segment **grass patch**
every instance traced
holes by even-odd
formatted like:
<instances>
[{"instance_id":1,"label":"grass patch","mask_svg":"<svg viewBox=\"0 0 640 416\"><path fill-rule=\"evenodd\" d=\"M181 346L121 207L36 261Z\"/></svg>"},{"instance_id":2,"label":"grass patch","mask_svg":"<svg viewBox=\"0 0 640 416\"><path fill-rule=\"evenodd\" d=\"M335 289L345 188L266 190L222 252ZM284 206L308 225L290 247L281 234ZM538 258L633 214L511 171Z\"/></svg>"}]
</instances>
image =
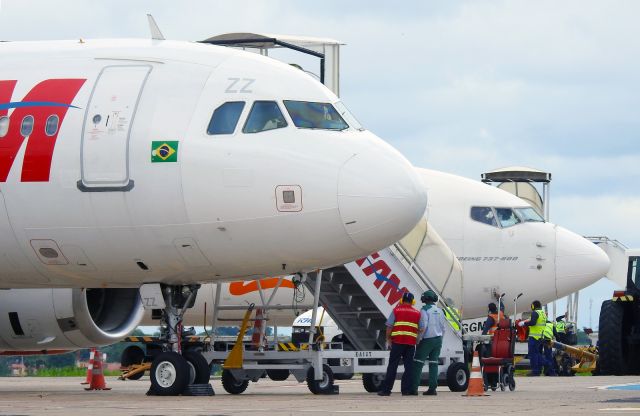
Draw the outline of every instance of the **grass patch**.
<instances>
[{"instance_id":1,"label":"grass patch","mask_svg":"<svg viewBox=\"0 0 640 416\"><path fill-rule=\"evenodd\" d=\"M86 376L87 372L87 368L69 367L62 367L58 368L51 368L41 369L33 376L40 377L81 377ZM104 376L120 376L120 371L116 370L104 370Z\"/></svg>"}]
</instances>

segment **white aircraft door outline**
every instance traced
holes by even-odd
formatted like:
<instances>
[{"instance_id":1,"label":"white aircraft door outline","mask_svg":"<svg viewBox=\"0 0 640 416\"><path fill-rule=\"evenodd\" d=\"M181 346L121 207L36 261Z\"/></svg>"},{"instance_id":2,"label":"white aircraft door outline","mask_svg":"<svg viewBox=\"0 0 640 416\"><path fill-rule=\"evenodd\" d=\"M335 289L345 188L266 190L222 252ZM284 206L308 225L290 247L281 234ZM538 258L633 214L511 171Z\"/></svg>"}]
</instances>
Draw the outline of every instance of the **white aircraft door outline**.
<instances>
[{"instance_id":1,"label":"white aircraft door outline","mask_svg":"<svg viewBox=\"0 0 640 416\"><path fill-rule=\"evenodd\" d=\"M78 188L85 192L131 191L135 182L129 177L129 140L139 101L149 75L152 69L152 65L113 65L102 68L91 94L84 118L80 153L81 163L81 179L78 183Z\"/></svg>"}]
</instances>

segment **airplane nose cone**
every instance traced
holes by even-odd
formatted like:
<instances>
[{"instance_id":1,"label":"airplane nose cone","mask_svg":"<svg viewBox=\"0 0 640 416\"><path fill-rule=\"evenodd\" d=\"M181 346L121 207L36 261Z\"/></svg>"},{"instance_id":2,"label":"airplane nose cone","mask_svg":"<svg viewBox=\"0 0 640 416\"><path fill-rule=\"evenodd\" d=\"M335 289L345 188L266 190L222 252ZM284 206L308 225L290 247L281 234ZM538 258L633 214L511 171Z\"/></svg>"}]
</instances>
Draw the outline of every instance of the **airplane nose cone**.
<instances>
[{"instance_id":1,"label":"airplane nose cone","mask_svg":"<svg viewBox=\"0 0 640 416\"><path fill-rule=\"evenodd\" d=\"M556 284L557 294L559 297L564 296L586 287L595 282L606 275L609 269L610 261L606 253L596 245L580 236L568 230L561 227L556 227Z\"/></svg>"},{"instance_id":2,"label":"airplane nose cone","mask_svg":"<svg viewBox=\"0 0 640 416\"><path fill-rule=\"evenodd\" d=\"M338 182L338 204L342 221L347 233L357 247L370 252L389 246L402 238L412 230L425 212L427 200L426 191L412 165L392 148L370 149L352 157L342 167Z\"/></svg>"}]
</instances>

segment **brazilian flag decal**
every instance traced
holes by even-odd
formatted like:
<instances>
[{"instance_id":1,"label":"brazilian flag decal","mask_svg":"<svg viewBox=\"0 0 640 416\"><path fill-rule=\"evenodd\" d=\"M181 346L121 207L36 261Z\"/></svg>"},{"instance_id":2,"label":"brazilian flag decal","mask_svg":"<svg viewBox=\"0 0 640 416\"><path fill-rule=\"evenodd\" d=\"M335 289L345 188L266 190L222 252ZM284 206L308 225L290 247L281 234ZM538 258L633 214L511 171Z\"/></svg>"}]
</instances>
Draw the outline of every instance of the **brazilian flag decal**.
<instances>
[{"instance_id":1,"label":"brazilian flag decal","mask_svg":"<svg viewBox=\"0 0 640 416\"><path fill-rule=\"evenodd\" d=\"M151 163L162 162L177 162L178 149L179 141L153 141L151 149Z\"/></svg>"}]
</instances>

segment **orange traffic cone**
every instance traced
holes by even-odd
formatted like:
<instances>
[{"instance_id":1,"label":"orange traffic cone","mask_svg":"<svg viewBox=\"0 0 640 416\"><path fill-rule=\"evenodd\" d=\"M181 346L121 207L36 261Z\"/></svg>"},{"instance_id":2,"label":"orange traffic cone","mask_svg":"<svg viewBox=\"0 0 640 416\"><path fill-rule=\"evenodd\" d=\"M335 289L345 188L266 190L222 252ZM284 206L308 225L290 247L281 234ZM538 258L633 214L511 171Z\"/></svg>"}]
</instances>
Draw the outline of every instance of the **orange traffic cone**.
<instances>
[{"instance_id":1,"label":"orange traffic cone","mask_svg":"<svg viewBox=\"0 0 640 416\"><path fill-rule=\"evenodd\" d=\"M256 319L254 322L254 324L251 343L256 349L260 349L263 345L264 331L264 326L265 322L264 317L264 310L261 308L256 308L256 314L255 312Z\"/></svg>"},{"instance_id":2,"label":"orange traffic cone","mask_svg":"<svg viewBox=\"0 0 640 416\"><path fill-rule=\"evenodd\" d=\"M472 364L470 378L467 391L463 396L488 396L486 393L485 395L483 378L480 366L480 362L478 352L475 350Z\"/></svg>"},{"instance_id":3,"label":"orange traffic cone","mask_svg":"<svg viewBox=\"0 0 640 416\"><path fill-rule=\"evenodd\" d=\"M94 362L95 352L95 348L91 348L89 362L87 367L87 371L86 380L80 384L90 384L92 379L92 371Z\"/></svg>"},{"instance_id":4,"label":"orange traffic cone","mask_svg":"<svg viewBox=\"0 0 640 416\"><path fill-rule=\"evenodd\" d=\"M110 390L110 388L107 388L103 373L103 360L102 355L99 350L96 350L93 365L92 372L92 376L89 387L84 390Z\"/></svg>"}]
</instances>

